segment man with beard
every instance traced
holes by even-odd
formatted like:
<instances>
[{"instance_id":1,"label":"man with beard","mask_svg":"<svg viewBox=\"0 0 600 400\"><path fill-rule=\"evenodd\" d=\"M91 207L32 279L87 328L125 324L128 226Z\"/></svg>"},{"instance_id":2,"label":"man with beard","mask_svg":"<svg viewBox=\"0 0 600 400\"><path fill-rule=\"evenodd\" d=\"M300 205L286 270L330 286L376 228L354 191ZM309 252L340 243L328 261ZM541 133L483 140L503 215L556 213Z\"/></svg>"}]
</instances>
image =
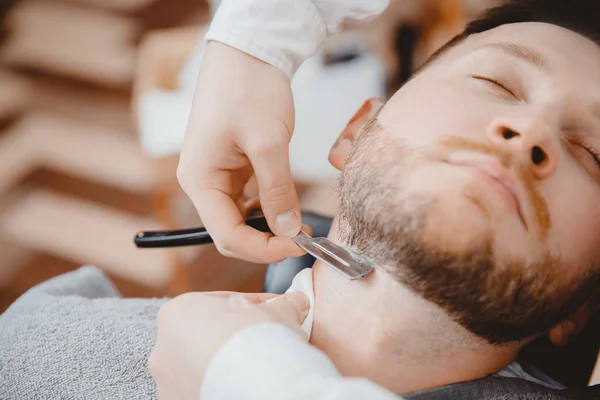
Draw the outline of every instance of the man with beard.
<instances>
[{"instance_id":1,"label":"man with beard","mask_svg":"<svg viewBox=\"0 0 600 400\"><path fill-rule=\"evenodd\" d=\"M365 103L341 135L330 154L332 164L343 171L339 186L340 209L328 238L372 261L377 268L361 281L350 281L320 262L298 275L291 290L304 292L310 300L310 305L295 298L287 309L269 304L252 305L240 298L187 294L166 303L159 315L157 340L149 362L160 398L204 398L213 399L273 398L382 399L495 374L524 378L552 387L561 386L546 377L525 372L514 362L522 346L545 333L559 343L579 331L598 303L593 298L599 285L600 225L600 121L597 114L600 102L600 48L596 42L598 2L580 2L581 8L568 8L565 2L529 1L501 7L470 25L464 33L445 47L384 105L374 98ZM25 337L1 337L14 352L32 350ZM138 357L141 366L153 344L148 342L147 351L125 353L124 357ZM106 373L106 366L100 367L86 363L87 372ZM106 340L106 334L90 333L90 342ZM301 322L310 344L304 342L299 326ZM94 318L94 304L90 302L88 316Z\"/></svg>"}]
</instances>

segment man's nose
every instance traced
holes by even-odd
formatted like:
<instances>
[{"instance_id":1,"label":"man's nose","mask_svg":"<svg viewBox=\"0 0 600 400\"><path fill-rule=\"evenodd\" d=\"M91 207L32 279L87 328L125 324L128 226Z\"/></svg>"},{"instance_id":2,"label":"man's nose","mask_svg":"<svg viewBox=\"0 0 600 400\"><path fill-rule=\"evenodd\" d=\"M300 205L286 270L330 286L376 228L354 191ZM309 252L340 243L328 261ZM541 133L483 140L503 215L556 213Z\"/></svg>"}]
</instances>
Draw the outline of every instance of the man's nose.
<instances>
[{"instance_id":1,"label":"man's nose","mask_svg":"<svg viewBox=\"0 0 600 400\"><path fill-rule=\"evenodd\" d=\"M556 169L558 164L559 152L558 146L552 130L548 124L538 118L528 118L516 119L506 120L498 120L492 123L487 133L490 140L496 145L518 159L520 163L529 167L533 172L536 178L541 179L545 179L552 175Z\"/></svg>"}]
</instances>

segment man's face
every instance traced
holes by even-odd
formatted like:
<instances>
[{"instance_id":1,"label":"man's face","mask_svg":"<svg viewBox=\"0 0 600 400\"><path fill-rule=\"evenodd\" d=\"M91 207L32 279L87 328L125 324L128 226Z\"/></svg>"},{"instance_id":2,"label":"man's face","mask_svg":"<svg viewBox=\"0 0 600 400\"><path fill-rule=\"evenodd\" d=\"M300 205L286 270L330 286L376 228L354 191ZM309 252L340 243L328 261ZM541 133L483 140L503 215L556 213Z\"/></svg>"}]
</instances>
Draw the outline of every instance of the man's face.
<instances>
[{"instance_id":1,"label":"man's face","mask_svg":"<svg viewBox=\"0 0 600 400\"><path fill-rule=\"evenodd\" d=\"M534 333L573 311L567 299L583 283L600 258L600 163L594 152L600 152L600 47L582 36L554 25L538 23L522 23L502 26L473 36L446 52L394 95L379 114L381 132L366 132L360 136L344 172L341 194L348 199L341 215L364 204L364 209L356 213L381 236L378 240L395 237L390 246L396 246L395 261L409 267L396 273L422 295L442 305L476 332L500 341ZM378 215L367 210L369 202L379 206ZM361 193L357 187L368 185L371 181L370 193ZM378 261L389 264L383 255Z\"/></svg>"}]
</instances>

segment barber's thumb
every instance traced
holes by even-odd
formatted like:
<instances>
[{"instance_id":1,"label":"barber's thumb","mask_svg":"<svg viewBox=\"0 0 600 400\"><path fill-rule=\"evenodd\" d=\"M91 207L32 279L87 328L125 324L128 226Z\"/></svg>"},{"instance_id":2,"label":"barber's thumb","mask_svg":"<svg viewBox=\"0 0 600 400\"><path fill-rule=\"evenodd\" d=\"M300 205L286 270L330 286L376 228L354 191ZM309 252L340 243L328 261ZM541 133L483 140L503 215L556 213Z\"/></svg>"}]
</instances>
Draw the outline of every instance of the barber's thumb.
<instances>
[{"instance_id":1,"label":"barber's thumb","mask_svg":"<svg viewBox=\"0 0 600 400\"><path fill-rule=\"evenodd\" d=\"M308 313L310 306L310 302L307 296L299 292L291 292L268 300L263 306L264 307L275 312L290 322L293 322L299 325L303 323Z\"/></svg>"},{"instance_id":2,"label":"barber's thumb","mask_svg":"<svg viewBox=\"0 0 600 400\"><path fill-rule=\"evenodd\" d=\"M297 235L301 227L300 218L297 211L293 210L288 210L277 215L275 219L275 233L279 235L291 237Z\"/></svg>"},{"instance_id":3,"label":"barber's thumb","mask_svg":"<svg viewBox=\"0 0 600 400\"><path fill-rule=\"evenodd\" d=\"M261 206L271 229L277 236L295 237L301 229L301 218L298 197L291 172L289 158L289 150L287 145L280 147L273 147L259 157L253 157L249 154L255 173L258 184Z\"/></svg>"}]
</instances>

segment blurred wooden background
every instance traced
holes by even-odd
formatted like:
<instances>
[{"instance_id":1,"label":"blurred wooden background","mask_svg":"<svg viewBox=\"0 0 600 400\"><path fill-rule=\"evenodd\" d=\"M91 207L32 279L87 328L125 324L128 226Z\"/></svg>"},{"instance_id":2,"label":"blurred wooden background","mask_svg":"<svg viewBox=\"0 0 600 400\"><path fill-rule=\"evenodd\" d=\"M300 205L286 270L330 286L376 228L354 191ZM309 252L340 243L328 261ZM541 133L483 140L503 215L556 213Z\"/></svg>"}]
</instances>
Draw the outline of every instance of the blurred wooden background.
<instances>
[{"instance_id":1,"label":"blurred wooden background","mask_svg":"<svg viewBox=\"0 0 600 400\"><path fill-rule=\"evenodd\" d=\"M161 227L154 212L153 194L156 190L154 165L141 151L130 114L131 90L136 66L137 44L146 32L176 26L197 26L207 20L207 5L201 1L163 0L25 0L8 2L3 8L3 34L0 52L0 245L0 311L31 286L58 274L74 269L83 264L97 265L107 272L126 296L162 296L170 292L173 251L163 250L140 251L133 246L132 239L137 230ZM257 268L237 274L240 283L223 280L225 276L207 267L201 274L198 289L231 286L239 290L260 290L262 278Z\"/></svg>"}]
</instances>

